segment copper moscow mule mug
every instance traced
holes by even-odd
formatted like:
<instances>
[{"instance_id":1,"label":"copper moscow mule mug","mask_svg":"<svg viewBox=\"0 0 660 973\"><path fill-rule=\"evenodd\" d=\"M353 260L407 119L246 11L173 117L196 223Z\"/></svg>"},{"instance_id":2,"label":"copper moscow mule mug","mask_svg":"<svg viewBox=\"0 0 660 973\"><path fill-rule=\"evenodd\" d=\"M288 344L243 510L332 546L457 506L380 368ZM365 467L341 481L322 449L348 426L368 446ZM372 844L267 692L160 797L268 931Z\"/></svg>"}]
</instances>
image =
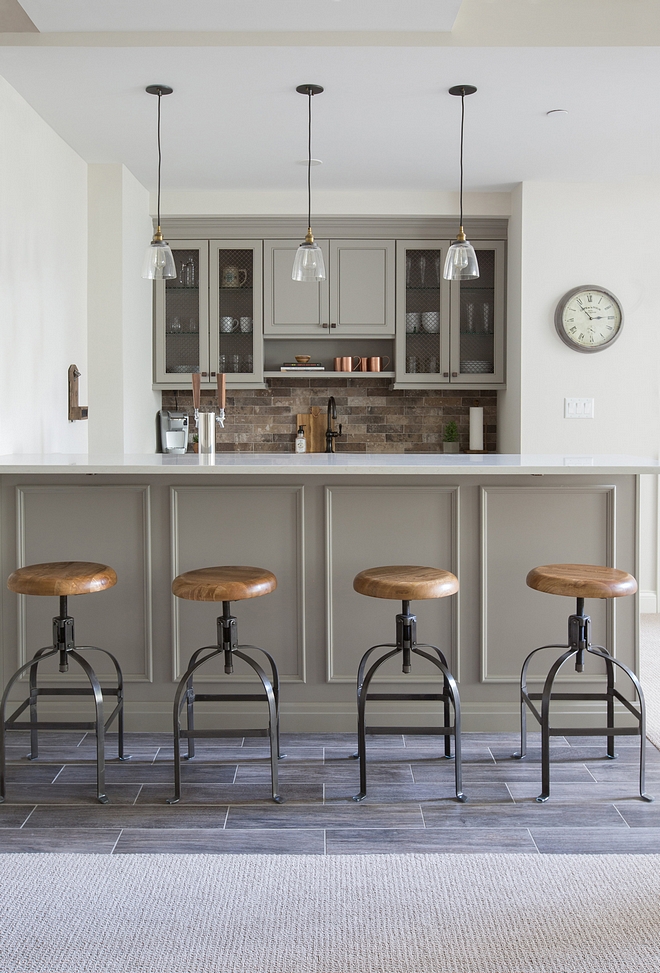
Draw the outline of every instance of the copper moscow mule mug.
<instances>
[{"instance_id":1,"label":"copper moscow mule mug","mask_svg":"<svg viewBox=\"0 0 660 973\"><path fill-rule=\"evenodd\" d=\"M387 355L382 357L370 357L367 359L368 365L368 370L373 372L386 371L391 359Z\"/></svg>"},{"instance_id":2,"label":"copper moscow mule mug","mask_svg":"<svg viewBox=\"0 0 660 973\"><path fill-rule=\"evenodd\" d=\"M334 370L339 371L350 372L357 369L361 359L357 356L343 356L334 358ZM357 364L355 367L353 364L353 357L355 357Z\"/></svg>"}]
</instances>

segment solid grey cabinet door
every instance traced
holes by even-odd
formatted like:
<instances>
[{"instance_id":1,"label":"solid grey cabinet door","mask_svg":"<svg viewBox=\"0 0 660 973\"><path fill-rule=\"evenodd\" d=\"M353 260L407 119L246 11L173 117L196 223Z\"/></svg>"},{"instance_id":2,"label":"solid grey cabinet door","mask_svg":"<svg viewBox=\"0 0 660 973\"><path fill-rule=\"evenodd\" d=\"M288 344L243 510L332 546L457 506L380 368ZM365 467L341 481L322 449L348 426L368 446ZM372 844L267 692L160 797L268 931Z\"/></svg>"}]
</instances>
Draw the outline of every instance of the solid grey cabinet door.
<instances>
[{"instance_id":1,"label":"solid grey cabinet door","mask_svg":"<svg viewBox=\"0 0 660 973\"><path fill-rule=\"evenodd\" d=\"M393 335L395 331L395 242L391 240L341 240L330 242L330 330L341 336Z\"/></svg>"},{"instance_id":2,"label":"solid grey cabinet door","mask_svg":"<svg viewBox=\"0 0 660 973\"><path fill-rule=\"evenodd\" d=\"M293 281L291 276L295 254L301 240L286 240L268 241L264 241L264 334L294 335L299 334L318 336L328 332L328 281L314 282ZM317 241L322 250L328 273L328 241Z\"/></svg>"}]
</instances>

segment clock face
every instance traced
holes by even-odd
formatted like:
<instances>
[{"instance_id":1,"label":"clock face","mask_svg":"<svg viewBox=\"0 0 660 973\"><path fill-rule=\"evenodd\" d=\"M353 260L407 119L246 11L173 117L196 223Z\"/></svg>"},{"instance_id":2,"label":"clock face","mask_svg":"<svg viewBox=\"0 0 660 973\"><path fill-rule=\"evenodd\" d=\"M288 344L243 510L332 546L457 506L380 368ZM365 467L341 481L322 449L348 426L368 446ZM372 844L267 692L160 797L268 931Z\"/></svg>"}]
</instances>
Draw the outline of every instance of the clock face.
<instances>
[{"instance_id":1,"label":"clock face","mask_svg":"<svg viewBox=\"0 0 660 973\"><path fill-rule=\"evenodd\" d=\"M577 351L589 353L602 350L612 344L620 334L623 322L623 316L621 306L613 294L601 287L585 285L569 291L560 301L555 312L555 325L559 335L567 345Z\"/></svg>"}]
</instances>

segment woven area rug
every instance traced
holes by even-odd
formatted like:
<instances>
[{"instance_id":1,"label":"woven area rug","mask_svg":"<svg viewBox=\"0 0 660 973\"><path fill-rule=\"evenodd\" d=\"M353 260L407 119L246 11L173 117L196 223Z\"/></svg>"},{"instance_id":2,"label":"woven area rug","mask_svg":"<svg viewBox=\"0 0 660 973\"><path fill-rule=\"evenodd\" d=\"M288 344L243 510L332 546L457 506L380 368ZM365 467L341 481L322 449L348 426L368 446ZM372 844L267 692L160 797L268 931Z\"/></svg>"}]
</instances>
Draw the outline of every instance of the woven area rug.
<instances>
[{"instance_id":1,"label":"woven area rug","mask_svg":"<svg viewBox=\"0 0 660 973\"><path fill-rule=\"evenodd\" d=\"M355 856L125 855L3 855L2 860L3 907L0 934L0 969L5 973L407 973L654 973L660 969L660 856L412 855Z\"/></svg>"},{"instance_id":2,"label":"woven area rug","mask_svg":"<svg viewBox=\"0 0 660 973\"><path fill-rule=\"evenodd\" d=\"M647 706L647 738L653 743L656 748L660 749L660 614L641 614L640 619L640 680L642 685Z\"/></svg>"}]
</instances>

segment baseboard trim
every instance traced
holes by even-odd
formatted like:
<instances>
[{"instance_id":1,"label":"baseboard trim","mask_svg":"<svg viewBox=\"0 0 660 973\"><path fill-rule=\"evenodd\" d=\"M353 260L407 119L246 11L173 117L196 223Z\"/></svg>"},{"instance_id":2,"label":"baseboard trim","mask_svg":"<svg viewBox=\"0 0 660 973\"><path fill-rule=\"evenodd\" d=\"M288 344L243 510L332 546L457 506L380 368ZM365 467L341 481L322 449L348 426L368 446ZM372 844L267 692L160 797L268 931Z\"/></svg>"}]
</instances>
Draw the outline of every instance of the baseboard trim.
<instances>
[{"instance_id":1,"label":"baseboard trim","mask_svg":"<svg viewBox=\"0 0 660 973\"><path fill-rule=\"evenodd\" d=\"M657 603L657 595L655 591L651 590L642 590L639 594L639 607L640 613L645 614L649 613L653 614L657 613L658 608Z\"/></svg>"}]
</instances>

